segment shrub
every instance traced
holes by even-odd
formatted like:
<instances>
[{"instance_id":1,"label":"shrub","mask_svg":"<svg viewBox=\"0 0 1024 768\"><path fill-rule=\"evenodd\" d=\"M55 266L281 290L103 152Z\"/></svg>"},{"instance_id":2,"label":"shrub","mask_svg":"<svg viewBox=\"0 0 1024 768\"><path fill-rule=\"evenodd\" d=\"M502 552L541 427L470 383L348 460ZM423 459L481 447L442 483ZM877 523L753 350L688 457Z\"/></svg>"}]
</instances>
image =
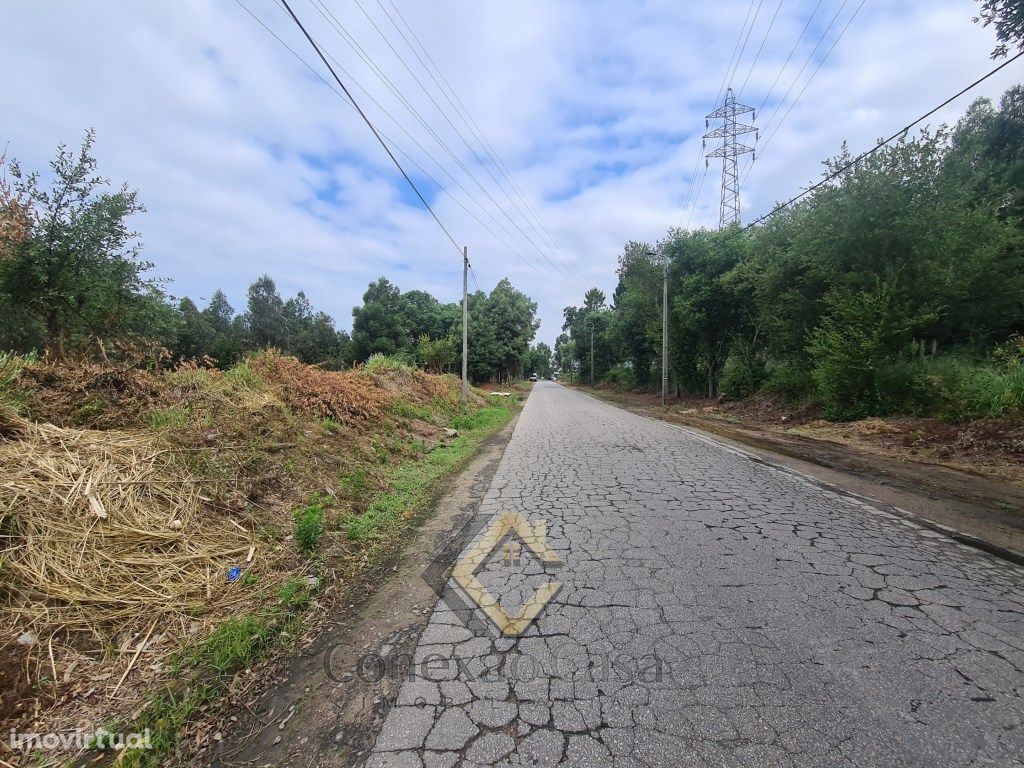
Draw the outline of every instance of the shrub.
<instances>
[{"instance_id":1,"label":"shrub","mask_svg":"<svg viewBox=\"0 0 1024 768\"><path fill-rule=\"evenodd\" d=\"M303 551L309 553L317 549L324 526L324 513L322 503L312 503L294 511L293 515L296 526L296 541L299 548Z\"/></svg>"},{"instance_id":2,"label":"shrub","mask_svg":"<svg viewBox=\"0 0 1024 768\"><path fill-rule=\"evenodd\" d=\"M365 370L370 371L382 371L392 369L407 369L415 367L415 359L410 355L406 353L399 353L392 355L386 355L379 353L375 353L368 358L364 366Z\"/></svg>"},{"instance_id":3,"label":"shrub","mask_svg":"<svg viewBox=\"0 0 1024 768\"><path fill-rule=\"evenodd\" d=\"M638 385L636 373L632 366L620 365L615 366L602 377L602 381L613 386L620 391L626 391L635 389Z\"/></svg>"},{"instance_id":4,"label":"shrub","mask_svg":"<svg viewBox=\"0 0 1024 768\"><path fill-rule=\"evenodd\" d=\"M984 362L949 356L891 364L880 370L878 380L881 412L933 416L951 421L961 421L976 418L996 418L1024 412L1024 363L994 355L991 361Z\"/></svg>"},{"instance_id":5,"label":"shrub","mask_svg":"<svg viewBox=\"0 0 1024 768\"><path fill-rule=\"evenodd\" d=\"M890 350L898 348L899 343L906 334L908 323L898 316L889 290L880 285L874 292L834 293L825 299L830 311L811 333L807 348L812 364L811 375L827 418L839 420L860 419L879 410L878 372L888 361Z\"/></svg>"},{"instance_id":6,"label":"shrub","mask_svg":"<svg viewBox=\"0 0 1024 768\"><path fill-rule=\"evenodd\" d=\"M766 380L766 367L764 355L756 349L752 343L744 341L734 345L724 365L719 385L721 393L731 399L739 399L750 396L760 389Z\"/></svg>"},{"instance_id":7,"label":"shrub","mask_svg":"<svg viewBox=\"0 0 1024 768\"><path fill-rule=\"evenodd\" d=\"M799 361L787 360L766 364L765 379L761 390L782 397L787 403L793 403L810 398L813 392L813 381L810 375L809 367L805 362Z\"/></svg>"}]
</instances>

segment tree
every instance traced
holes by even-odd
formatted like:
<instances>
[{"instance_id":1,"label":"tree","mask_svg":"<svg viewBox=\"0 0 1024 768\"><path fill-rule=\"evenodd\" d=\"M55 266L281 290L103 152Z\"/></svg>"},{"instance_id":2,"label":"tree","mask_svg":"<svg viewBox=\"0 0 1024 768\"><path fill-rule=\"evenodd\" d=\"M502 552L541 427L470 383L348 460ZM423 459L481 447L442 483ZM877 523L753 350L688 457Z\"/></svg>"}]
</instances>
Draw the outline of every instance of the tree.
<instances>
[{"instance_id":1,"label":"tree","mask_svg":"<svg viewBox=\"0 0 1024 768\"><path fill-rule=\"evenodd\" d=\"M258 349L269 347L281 347L287 332L285 306L273 280L269 275L264 274L251 284L248 290L247 312L246 319L252 345Z\"/></svg>"},{"instance_id":2,"label":"tree","mask_svg":"<svg viewBox=\"0 0 1024 768\"><path fill-rule=\"evenodd\" d=\"M356 360L364 361L374 354L393 355L401 351L411 350L412 340L407 327L406 304L399 289L385 278L381 276L377 281L370 283L363 297L363 306L353 308L353 323L352 340Z\"/></svg>"},{"instance_id":3,"label":"tree","mask_svg":"<svg viewBox=\"0 0 1024 768\"><path fill-rule=\"evenodd\" d=\"M417 363L426 370L435 373L443 373L449 371L458 357L458 340L453 336L448 336L432 340L427 334L422 334L419 338L417 344Z\"/></svg>"},{"instance_id":4,"label":"tree","mask_svg":"<svg viewBox=\"0 0 1024 768\"><path fill-rule=\"evenodd\" d=\"M135 191L124 185L115 192L106 191L111 181L97 174L98 163L92 154L96 132L88 130L76 154L61 143L50 166L54 180L48 190L42 187L38 173L25 173L14 159L7 165L13 182L3 206L5 226L0 228L0 293L12 316L27 327L36 326L38 339L58 356L65 355L69 342L93 335L106 338L127 332L126 319L155 282L142 276L153 266L139 259L138 235L127 226L129 217L144 210Z\"/></svg>"},{"instance_id":5,"label":"tree","mask_svg":"<svg viewBox=\"0 0 1024 768\"><path fill-rule=\"evenodd\" d=\"M556 339L553 355L553 366L560 374L565 375L575 372L575 350L572 342L568 334L563 332Z\"/></svg>"},{"instance_id":6,"label":"tree","mask_svg":"<svg viewBox=\"0 0 1024 768\"><path fill-rule=\"evenodd\" d=\"M1024 50L1024 4L1017 0L979 0L982 6L978 17L974 20L985 26L994 25L997 39L999 43L990 55L993 59L1007 56L1011 47L1016 46Z\"/></svg>"},{"instance_id":7,"label":"tree","mask_svg":"<svg viewBox=\"0 0 1024 768\"><path fill-rule=\"evenodd\" d=\"M629 241L619 258L618 276L619 280L613 298L615 309L609 329L609 333L615 348L615 357L631 362L637 385L649 383L656 365L660 370L662 283L662 268L653 262L651 255L652 249L647 243Z\"/></svg>"},{"instance_id":8,"label":"tree","mask_svg":"<svg viewBox=\"0 0 1024 768\"><path fill-rule=\"evenodd\" d=\"M494 372L496 379L500 382L521 372L523 358L539 326L536 316L537 304L523 293L514 288L508 278L503 278L493 289L486 302L486 317L494 330L497 358L497 368Z\"/></svg>"},{"instance_id":9,"label":"tree","mask_svg":"<svg viewBox=\"0 0 1024 768\"><path fill-rule=\"evenodd\" d=\"M545 342L540 342L528 350L524 358L523 367L523 371L525 375L536 374L542 378L550 378L552 374L552 350Z\"/></svg>"},{"instance_id":10,"label":"tree","mask_svg":"<svg viewBox=\"0 0 1024 768\"><path fill-rule=\"evenodd\" d=\"M563 310L564 321L562 330L568 332L571 343L568 347L574 355L573 365L580 375L589 379L590 371L594 371L595 382L608 373L620 359L615 353L616 347L609 329L615 312L606 306L606 298L604 293L595 287L587 291L581 307L570 306Z\"/></svg>"},{"instance_id":11,"label":"tree","mask_svg":"<svg viewBox=\"0 0 1024 768\"><path fill-rule=\"evenodd\" d=\"M207 305L202 311L202 315L212 332L212 338L204 354L217 361L220 367L229 367L239 359L246 347L246 332L243 319L235 316L235 312L224 293L218 289L214 293Z\"/></svg>"}]
</instances>

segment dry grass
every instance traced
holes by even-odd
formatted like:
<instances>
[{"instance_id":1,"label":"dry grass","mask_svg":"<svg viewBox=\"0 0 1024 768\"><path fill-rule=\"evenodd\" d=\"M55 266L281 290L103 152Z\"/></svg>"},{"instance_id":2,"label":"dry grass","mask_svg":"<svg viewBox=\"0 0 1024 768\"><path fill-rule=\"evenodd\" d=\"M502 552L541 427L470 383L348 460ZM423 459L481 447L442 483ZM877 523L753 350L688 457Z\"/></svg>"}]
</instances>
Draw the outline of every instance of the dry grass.
<instances>
[{"instance_id":1,"label":"dry grass","mask_svg":"<svg viewBox=\"0 0 1024 768\"><path fill-rule=\"evenodd\" d=\"M226 372L191 364L160 372L147 364L0 360L0 655L0 727L30 731L65 730L137 716L140 706L169 679L185 685L194 671L177 672L174 661L185 648L221 648L223 632L241 626L238 647L257 647L243 619L273 614L273 627L285 622L281 591L312 573L329 573L340 582L361 570L372 546L349 535L347 526L393 490L388 481L403 464L446 455L442 429L459 413L457 380L408 369L328 372L270 352L251 356ZM319 494L331 503L318 553L306 553L296 547L294 511ZM239 565L245 574L238 581L227 581L228 568ZM485 401L473 393L471 413ZM358 490L348 489L348 479L361 478ZM382 519L378 507L367 523Z\"/></svg>"},{"instance_id":2,"label":"dry grass","mask_svg":"<svg viewBox=\"0 0 1024 768\"><path fill-rule=\"evenodd\" d=\"M23 421L14 430L16 438L0 442L0 462L4 467L0 505L0 529L5 543L3 583L12 613L41 638L59 629L88 630L104 641L151 619L182 621L189 612L214 609L231 596L221 588L228 562L246 555L252 543L247 533L205 508L201 484L176 462L173 451L154 437L111 431L77 430Z\"/></svg>"}]
</instances>

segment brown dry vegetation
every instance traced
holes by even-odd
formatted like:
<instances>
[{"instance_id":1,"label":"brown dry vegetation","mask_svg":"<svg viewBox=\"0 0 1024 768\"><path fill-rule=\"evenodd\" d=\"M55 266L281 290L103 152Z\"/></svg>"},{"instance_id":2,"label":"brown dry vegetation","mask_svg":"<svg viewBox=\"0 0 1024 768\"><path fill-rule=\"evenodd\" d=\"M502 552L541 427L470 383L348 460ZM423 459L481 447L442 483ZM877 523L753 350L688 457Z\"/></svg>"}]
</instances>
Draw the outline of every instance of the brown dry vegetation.
<instances>
[{"instance_id":1,"label":"brown dry vegetation","mask_svg":"<svg viewBox=\"0 0 1024 768\"><path fill-rule=\"evenodd\" d=\"M371 560L375 538L355 540L346 534L345 522L359 518L388 487L393 470L445 444L444 429L458 413L458 379L401 368L328 372L267 351L225 372L188 364L167 372L83 361L59 364L7 358L8 386L0 395L0 580L0 730L42 731L89 727L137 716L153 691L182 660L182 649L200 644L228 618L253 616L267 607L292 602L297 588L308 594L305 576L327 572L343 583ZM325 524L314 556L298 547L293 510L312 504L324 510ZM487 402L474 391L470 412ZM232 565L243 570L240 579L227 579Z\"/></svg>"}]
</instances>

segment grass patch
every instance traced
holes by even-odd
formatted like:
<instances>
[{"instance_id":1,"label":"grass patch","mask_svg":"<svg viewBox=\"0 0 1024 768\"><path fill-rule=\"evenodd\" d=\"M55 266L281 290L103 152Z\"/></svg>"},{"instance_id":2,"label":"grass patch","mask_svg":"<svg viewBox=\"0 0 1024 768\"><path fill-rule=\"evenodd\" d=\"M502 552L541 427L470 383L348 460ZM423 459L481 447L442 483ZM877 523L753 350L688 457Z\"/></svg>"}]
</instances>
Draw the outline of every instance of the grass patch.
<instances>
[{"instance_id":1,"label":"grass patch","mask_svg":"<svg viewBox=\"0 0 1024 768\"><path fill-rule=\"evenodd\" d=\"M326 433L331 434L336 434L342 432L344 429L344 425L340 422L330 417L326 417L319 420L320 424Z\"/></svg>"},{"instance_id":2,"label":"grass patch","mask_svg":"<svg viewBox=\"0 0 1024 768\"><path fill-rule=\"evenodd\" d=\"M433 423L435 417L434 410L427 406L414 404L401 399L397 399L391 403L390 410L397 416L408 418L413 418L428 422Z\"/></svg>"},{"instance_id":3,"label":"grass patch","mask_svg":"<svg viewBox=\"0 0 1024 768\"><path fill-rule=\"evenodd\" d=\"M348 496L357 499L361 498L366 488L367 473L365 469L359 468L343 475L340 478L341 486L344 493Z\"/></svg>"},{"instance_id":4,"label":"grass patch","mask_svg":"<svg viewBox=\"0 0 1024 768\"><path fill-rule=\"evenodd\" d=\"M394 469L388 478L391 490L375 499L363 514L348 519L345 525L347 536L354 541L365 541L378 536L396 522L406 519L428 501L438 482L459 468L472 456L479 445L511 420L514 411L501 407L485 407L473 414L456 417L456 426L461 432L459 436L423 457L403 464Z\"/></svg>"},{"instance_id":5,"label":"grass patch","mask_svg":"<svg viewBox=\"0 0 1024 768\"><path fill-rule=\"evenodd\" d=\"M132 768L156 768L166 763L170 756L179 754L179 733L201 707L215 701L224 693L235 674L249 667L270 649L290 640L296 636L302 613L309 604L312 590L304 580L294 578L279 589L277 604L252 615L233 618L224 621L202 642L191 648L183 649L173 661L175 668L191 667L190 681L184 684L180 677L152 699L137 722L136 730L151 729L152 748L147 750L127 749L119 756L118 764Z\"/></svg>"},{"instance_id":6,"label":"grass patch","mask_svg":"<svg viewBox=\"0 0 1024 768\"><path fill-rule=\"evenodd\" d=\"M299 549L307 553L311 553L319 547L319 541L324 529L324 512L322 503L314 502L293 512L296 529L296 541Z\"/></svg>"},{"instance_id":7,"label":"grass patch","mask_svg":"<svg viewBox=\"0 0 1024 768\"><path fill-rule=\"evenodd\" d=\"M159 430L184 428L188 424L189 418L189 412L184 408L176 406L153 409L146 414L145 419L146 424L151 428Z\"/></svg>"},{"instance_id":8,"label":"grass patch","mask_svg":"<svg viewBox=\"0 0 1024 768\"><path fill-rule=\"evenodd\" d=\"M228 384L237 389L250 390L259 390L263 388L263 382L259 375L249 366L248 362L241 362L232 367L225 372L224 377Z\"/></svg>"},{"instance_id":9,"label":"grass patch","mask_svg":"<svg viewBox=\"0 0 1024 768\"><path fill-rule=\"evenodd\" d=\"M0 418L5 412L11 415L20 413L28 398L29 394L19 383L20 374L23 368L34 363L36 359L34 355L23 356L10 353L0 352Z\"/></svg>"},{"instance_id":10,"label":"grass patch","mask_svg":"<svg viewBox=\"0 0 1024 768\"><path fill-rule=\"evenodd\" d=\"M364 369L368 371L378 371L402 369L407 369L415 367L415 361L404 354L386 355L379 353L375 353L369 357L364 365Z\"/></svg>"}]
</instances>

